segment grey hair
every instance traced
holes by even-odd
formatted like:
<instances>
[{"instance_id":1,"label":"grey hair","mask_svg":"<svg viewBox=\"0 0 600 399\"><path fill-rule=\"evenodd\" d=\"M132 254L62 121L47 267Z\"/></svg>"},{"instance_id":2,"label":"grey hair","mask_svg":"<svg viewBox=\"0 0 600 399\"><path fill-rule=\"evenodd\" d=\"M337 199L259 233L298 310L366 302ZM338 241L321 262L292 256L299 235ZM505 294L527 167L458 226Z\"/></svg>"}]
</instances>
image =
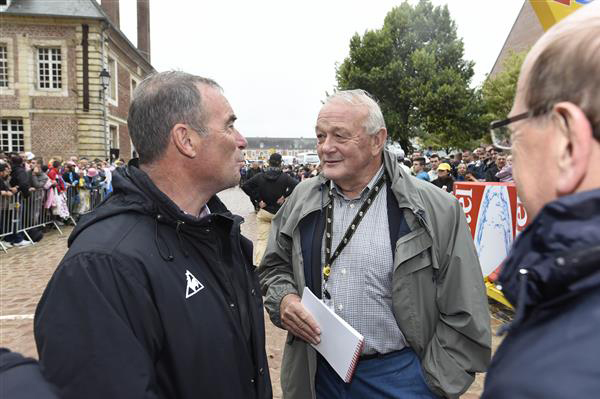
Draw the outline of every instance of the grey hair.
<instances>
[{"instance_id":1,"label":"grey hair","mask_svg":"<svg viewBox=\"0 0 600 399\"><path fill-rule=\"evenodd\" d=\"M352 90L348 90L338 91L326 98L325 103L326 104L336 101L342 101L354 105L366 106L368 113L364 121L363 126L367 134L372 135L376 134L381 129L386 127L384 118L380 108L376 101L367 91L360 89L356 89Z\"/></svg>"},{"instance_id":2,"label":"grey hair","mask_svg":"<svg viewBox=\"0 0 600 399\"><path fill-rule=\"evenodd\" d=\"M214 80L178 71L168 71L151 75L142 81L135 90L128 114L128 129L131 140L139 156L139 160L141 164L154 162L160 159L167 148L171 129L178 123L185 123L201 134L205 133L202 98L198 85L205 85L223 90Z\"/></svg>"}]
</instances>

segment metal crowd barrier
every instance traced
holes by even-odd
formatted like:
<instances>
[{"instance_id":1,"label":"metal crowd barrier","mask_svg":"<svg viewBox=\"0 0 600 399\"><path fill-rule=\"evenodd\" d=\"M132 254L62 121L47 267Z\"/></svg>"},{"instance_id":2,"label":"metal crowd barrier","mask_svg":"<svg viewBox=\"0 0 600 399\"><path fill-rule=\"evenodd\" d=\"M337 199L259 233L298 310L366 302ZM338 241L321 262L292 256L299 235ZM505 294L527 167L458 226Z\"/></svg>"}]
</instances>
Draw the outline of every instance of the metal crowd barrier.
<instances>
[{"instance_id":1,"label":"metal crowd barrier","mask_svg":"<svg viewBox=\"0 0 600 399\"><path fill-rule=\"evenodd\" d=\"M13 233L13 214L15 206L15 196L0 196L0 239L11 234ZM2 245L2 241L0 240L0 245L2 250L6 251L4 245Z\"/></svg>"},{"instance_id":2,"label":"metal crowd barrier","mask_svg":"<svg viewBox=\"0 0 600 399\"><path fill-rule=\"evenodd\" d=\"M46 209L46 203L48 191L43 189L38 189L30 192L26 197L20 192L10 196L0 196L0 248L6 253L6 249L1 239L12 234L23 233L30 242L34 243L27 230L52 225L62 234L59 221L53 213L52 207ZM69 211L68 219L76 226L75 216L89 212L99 205L107 196L105 188L89 190L82 188L71 186L66 189L67 206Z\"/></svg>"}]
</instances>

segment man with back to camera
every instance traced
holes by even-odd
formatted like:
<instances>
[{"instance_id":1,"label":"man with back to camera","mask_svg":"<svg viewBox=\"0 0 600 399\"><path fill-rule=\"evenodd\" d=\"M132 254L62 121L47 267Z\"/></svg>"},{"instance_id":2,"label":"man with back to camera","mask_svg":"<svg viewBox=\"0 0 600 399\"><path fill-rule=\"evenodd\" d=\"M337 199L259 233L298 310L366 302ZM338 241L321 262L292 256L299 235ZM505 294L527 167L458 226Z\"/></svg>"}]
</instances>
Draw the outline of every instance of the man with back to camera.
<instances>
[{"instance_id":1,"label":"man with back to camera","mask_svg":"<svg viewBox=\"0 0 600 399\"><path fill-rule=\"evenodd\" d=\"M249 196L254 206L259 208L257 215L257 235L254 248L253 260L255 265L259 264L265 251L271 226L271 221L286 199L292 192L299 182L281 170L282 156L278 153L272 153L268 161L268 167L264 172L260 173L249 180L242 186L242 190Z\"/></svg>"},{"instance_id":2,"label":"man with back to camera","mask_svg":"<svg viewBox=\"0 0 600 399\"><path fill-rule=\"evenodd\" d=\"M387 133L382 113L376 102L363 90L338 91L327 99L318 116L316 125L317 147L323 170L319 176L299 184L274 218L269 243L259 270L266 307L274 324L289 331L281 368L282 389L285 399L386 398L456 398L467 390L477 373L485 370L491 354L490 320L481 270L464 214L457 200L430 184L411 177L399 166L393 153L384 150ZM320 327L300 302L300 294L306 286L365 337L365 345L351 383L346 385L330 366L307 342L319 343Z\"/></svg>"},{"instance_id":3,"label":"man with back to camera","mask_svg":"<svg viewBox=\"0 0 600 399\"><path fill-rule=\"evenodd\" d=\"M499 281L507 298L516 307L515 318L508 328L508 333L495 355L486 378L483 399L518 398L537 398L552 399L597 397L600 389L600 182L600 5L597 1L585 6L547 31L532 48L522 66L513 107L507 120L492 123L492 133L496 143L512 149L514 179L531 223L517 239L503 267Z\"/></svg>"},{"instance_id":4,"label":"man with back to camera","mask_svg":"<svg viewBox=\"0 0 600 399\"><path fill-rule=\"evenodd\" d=\"M113 177L113 192L103 204L82 218L69 239L70 248L55 272L38 305L34 322L35 337L45 378L59 388L62 399L151 398L272 398L266 354L262 300L251 258L251 243L240 234L241 217L231 214L215 194L238 183L246 140L234 126L236 118L219 85L212 80L182 72L165 72L153 75L138 85L129 112L128 122L129 132L139 156L139 168L118 168Z\"/></svg>"}]
</instances>

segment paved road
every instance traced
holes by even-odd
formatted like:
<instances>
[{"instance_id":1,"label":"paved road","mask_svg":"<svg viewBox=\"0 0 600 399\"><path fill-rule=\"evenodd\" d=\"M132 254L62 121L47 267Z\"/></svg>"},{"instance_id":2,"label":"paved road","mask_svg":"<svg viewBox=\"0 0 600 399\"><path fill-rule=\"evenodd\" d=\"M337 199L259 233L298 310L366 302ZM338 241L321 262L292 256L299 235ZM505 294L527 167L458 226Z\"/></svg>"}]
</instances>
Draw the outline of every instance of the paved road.
<instances>
[{"instance_id":1,"label":"paved road","mask_svg":"<svg viewBox=\"0 0 600 399\"><path fill-rule=\"evenodd\" d=\"M0 347L6 347L37 359L37 352L33 338L33 315L38 301L46 285L59 262L67 250L67 237L73 228L65 227L61 236L57 231L48 232L42 241L31 247L9 249L7 254L0 253ZM275 399L281 399L279 379L280 364L285 337L285 332L273 326L266 315L267 353L269 359ZM239 188L233 188L218 194L231 211L244 217L246 221L242 226L243 233L250 239L255 239L256 220L251 203ZM481 393L483 376L479 376L469 391L475 397ZM492 324L494 332L502 323L494 318ZM495 350L501 339L495 336L493 344Z\"/></svg>"}]
</instances>

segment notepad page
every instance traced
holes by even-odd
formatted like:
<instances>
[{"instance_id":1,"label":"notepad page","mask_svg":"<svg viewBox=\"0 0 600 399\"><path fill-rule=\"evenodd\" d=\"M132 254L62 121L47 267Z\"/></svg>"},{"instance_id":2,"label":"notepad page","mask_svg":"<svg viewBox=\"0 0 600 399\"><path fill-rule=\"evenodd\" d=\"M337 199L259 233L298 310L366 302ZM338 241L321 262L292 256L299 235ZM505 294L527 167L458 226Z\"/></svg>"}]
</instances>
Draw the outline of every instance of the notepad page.
<instances>
[{"instance_id":1,"label":"notepad page","mask_svg":"<svg viewBox=\"0 0 600 399\"><path fill-rule=\"evenodd\" d=\"M317 345L312 345L328 362L331 366L345 382L350 382L364 343L364 337L350 325L327 306L311 292L309 288L305 287L303 292L302 303L305 307L312 315L318 324L321 330L320 343Z\"/></svg>"}]
</instances>

